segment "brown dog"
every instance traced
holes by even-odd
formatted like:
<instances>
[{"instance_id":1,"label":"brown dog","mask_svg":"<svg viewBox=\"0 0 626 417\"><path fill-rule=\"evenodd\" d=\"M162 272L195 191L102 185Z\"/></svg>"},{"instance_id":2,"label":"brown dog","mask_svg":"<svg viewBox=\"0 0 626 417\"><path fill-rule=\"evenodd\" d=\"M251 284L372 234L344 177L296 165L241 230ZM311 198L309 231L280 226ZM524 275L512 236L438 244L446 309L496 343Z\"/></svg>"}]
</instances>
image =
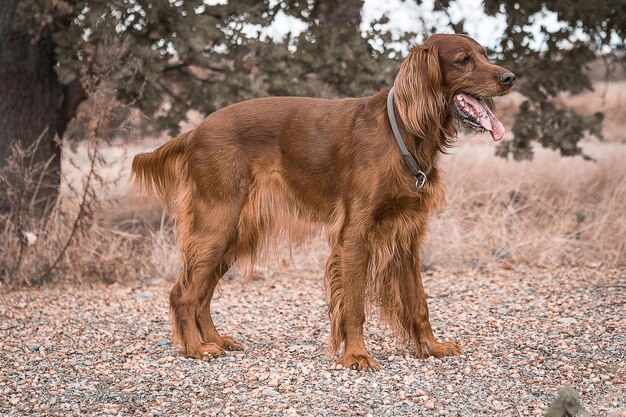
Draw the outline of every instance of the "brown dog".
<instances>
[{"instance_id":1,"label":"brown dog","mask_svg":"<svg viewBox=\"0 0 626 417\"><path fill-rule=\"evenodd\" d=\"M132 168L138 185L158 191L174 217L182 252L182 271L169 296L175 338L186 357L202 358L204 354L221 355L225 349L237 349L240 345L230 336L221 336L214 327L209 308L215 287L225 272L238 261L250 266L279 238L288 237L293 243L305 239L314 227L327 226L331 251L325 274L331 322L330 345L335 352L344 344L344 350L337 362L350 369L380 368L366 350L363 335L366 302L380 306L384 317L403 340L413 341L418 357L456 355L462 350L453 342L437 342L432 332L420 269L419 250L427 228L429 213L444 198L437 161L456 133L455 119L471 129L488 130L496 141L505 131L483 100L508 93L515 78L512 73L489 62L483 48L469 37L456 35L433 35L422 46L414 47L402 65L394 84L393 102L400 134L416 166L404 158L392 130L387 105L388 89L370 97L332 100L289 97L258 98L229 106L210 115L195 129L180 136L152 152L135 156Z\"/></svg>"}]
</instances>

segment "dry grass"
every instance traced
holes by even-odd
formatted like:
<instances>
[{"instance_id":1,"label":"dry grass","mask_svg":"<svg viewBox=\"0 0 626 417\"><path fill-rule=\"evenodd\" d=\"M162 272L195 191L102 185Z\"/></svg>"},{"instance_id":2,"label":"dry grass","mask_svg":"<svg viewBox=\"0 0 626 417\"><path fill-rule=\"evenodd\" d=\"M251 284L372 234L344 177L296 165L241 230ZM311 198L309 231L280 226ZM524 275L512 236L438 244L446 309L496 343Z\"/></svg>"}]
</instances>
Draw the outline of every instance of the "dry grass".
<instances>
[{"instance_id":1,"label":"dry grass","mask_svg":"<svg viewBox=\"0 0 626 417\"><path fill-rule=\"evenodd\" d=\"M598 162L584 161L580 158L562 158L553 152L538 150L533 161L517 163L495 157L491 146L468 145L457 148L454 155L443 157L447 188L447 204L442 212L434 216L424 258L426 264L447 264L483 266L503 262L511 267L518 263L540 266L587 264L592 265L614 265L626 262L626 218L624 207L626 200L626 146L615 144L595 144L584 147Z\"/></svg>"}]
</instances>

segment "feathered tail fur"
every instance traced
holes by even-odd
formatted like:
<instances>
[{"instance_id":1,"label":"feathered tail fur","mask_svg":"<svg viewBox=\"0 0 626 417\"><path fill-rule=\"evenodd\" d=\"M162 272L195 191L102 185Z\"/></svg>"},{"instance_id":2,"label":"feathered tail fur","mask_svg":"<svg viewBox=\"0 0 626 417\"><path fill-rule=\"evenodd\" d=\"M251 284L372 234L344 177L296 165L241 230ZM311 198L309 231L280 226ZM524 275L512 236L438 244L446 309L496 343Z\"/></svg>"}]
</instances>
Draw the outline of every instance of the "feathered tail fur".
<instances>
[{"instance_id":1,"label":"feathered tail fur","mask_svg":"<svg viewBox=\"0 0 626 417\"><path fill-rule=\"evenodd\" d=\"M137 187L146 190L150 195L155 193L171 208L175 193L180 183L185 177L186 170L184 168L186 164L185 151L188 145L188 139L192 132L190 131L181 135L174 139L168 142L152 152L142 153L135 156L132 163L132 174Z\"/></svg>"}]
</instances>

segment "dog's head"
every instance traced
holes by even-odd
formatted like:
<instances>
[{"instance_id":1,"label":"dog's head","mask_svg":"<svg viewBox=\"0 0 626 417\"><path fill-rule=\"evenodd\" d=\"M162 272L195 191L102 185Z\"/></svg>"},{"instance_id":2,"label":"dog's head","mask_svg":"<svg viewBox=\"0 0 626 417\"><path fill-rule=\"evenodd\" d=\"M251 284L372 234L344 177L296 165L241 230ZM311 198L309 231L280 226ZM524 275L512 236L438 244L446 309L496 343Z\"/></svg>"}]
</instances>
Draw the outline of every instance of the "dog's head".
<instances>
[{"instance_id":1,"label":"dog's head","mask_svg":"<svg viewBox=\"0 0 626 417\"><path fill-rule=\"evenodd\" d=\"M470 37L459 35L433 35L423 45L412 48L407 58L402 64L394 85L394 89L397 99L396 104L403 122L410 132L422 137L429 137L433 124L448 137L455 133L454 119L465 127L477 131L488 131L494 140L500 140L504 134L504 128L494 115L488 105L492 97L503 95L509 92L515 80L515 74L488 61L484 48Z\"/></svg>"}]
</instances>

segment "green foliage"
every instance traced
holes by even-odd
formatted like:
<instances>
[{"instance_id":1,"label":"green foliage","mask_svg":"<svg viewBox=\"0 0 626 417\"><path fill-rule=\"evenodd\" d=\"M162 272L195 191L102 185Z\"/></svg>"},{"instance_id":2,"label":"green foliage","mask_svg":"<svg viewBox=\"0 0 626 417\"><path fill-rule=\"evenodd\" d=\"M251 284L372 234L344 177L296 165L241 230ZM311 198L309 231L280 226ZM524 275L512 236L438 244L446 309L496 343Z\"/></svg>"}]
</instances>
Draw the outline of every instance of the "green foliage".
<instances>
[{"instance_id":1,"label":"green foliage","mask_svg":"<svg viewBox=\"0 0 626 417\"><path fill-rule=\"evenodd\" d=\"M500 143L497 153L504 157L512 155L515 160L528 159L532 157L531 141L535 140L545 147L558 151L565 156L582 155L582 150L577 144L587 133L602 139L601 124L604 116L600 113L585 117L568 108L554 104L556 96L563 92L577 94L585 90L592 90L592 85L585 71L587 65L599 55L607 52L624 61L624 41L626 37L626 3L622 0L609 0L600 2L560 0L547 2L536 0L501 1L484 0L484 8L488 15L505 14L507 21L505 33L500 41L498 50L492 51L503 63L517 75L519 80L518 89L527 99L522 105L513 126L514 139ZM538 39L527 30L540 13L557 13L559 28L542 27Z\"/></svg>"},{"instance_id":2,"label":"green foliage","mask_svg":"<svg viewBox=\"0 0 626 417\"><path fill-rule=\"evenodd\" d=\"M94 73L93 69L107 64L107 50L115 39L124 52L122 59L134 69L124 76L118 92L121 99L140 108L149 121L145 126L157 132L167 130L176 135L180 121L185 119L189 109L196 109L205 114L237 101L267 95L303 95L324 97L363 96L391 84L401 57L390 48L392 37L376 23L365 35L360 32L362 0L282 0L231 0L225 4L207 5L201 0L19 0L15 25L27 29L34 42L46 33L51 33L56 46L58 76L65 84ZM609 53L623 59L626 34L626 6L623 0L609 0L601 2L519 0L507 2L484 0L486 14L506 16L507 27L492 55L518 75L520 91L526 98L514 123L514 140L501 144L497 152L505 157L511 154L517 160L532 157L531 141L536 141L567 156L581 154L580 139L589 134L601 137L602 114L585 117L554 103L556 96L563 92L575 94L593 87L583 69L600 53ZM301 34L276 40L246 32L247 25L269 26L279 13L299 18L309 26ZM542 28L543 39L534 39L528 28L540 12L555 12L562 24L556 29ZM463 31L463 21L453 22L451 18L448 28L424 28L423 36L432 31ZM450 0L435 1L435 9L445 12L451 4ZM415 34L406 34L399 42L406 42Z\"/></svg>"}]
</instances>

